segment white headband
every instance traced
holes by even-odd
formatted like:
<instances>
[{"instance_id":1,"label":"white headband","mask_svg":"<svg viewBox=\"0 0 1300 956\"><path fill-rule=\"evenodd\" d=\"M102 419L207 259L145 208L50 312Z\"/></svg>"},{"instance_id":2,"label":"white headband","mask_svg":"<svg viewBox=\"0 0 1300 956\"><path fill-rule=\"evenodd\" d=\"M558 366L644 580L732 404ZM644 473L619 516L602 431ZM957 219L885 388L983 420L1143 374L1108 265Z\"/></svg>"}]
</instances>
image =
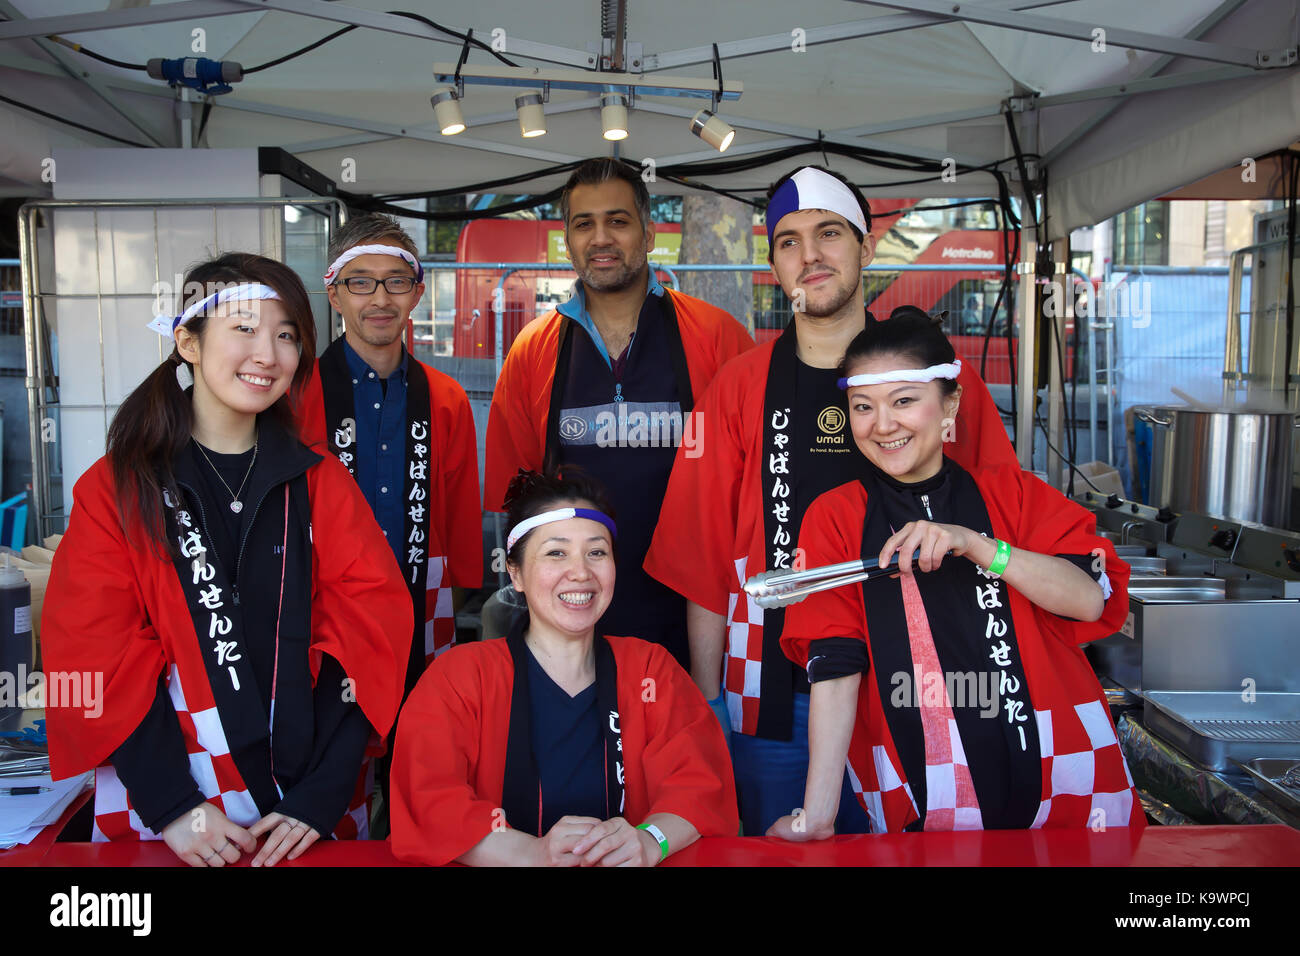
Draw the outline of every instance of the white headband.
<instances>
[{"instance_id":1,"label":"white headband","mask_svg":"<svg viewBox=\"0 0 1300 956\"><path fill-rule=\"evenodd\" d=\"M921 369L894 370L882 373L862 374L839 380L840 388L867 386L896 382L927 383L936 379L957 379L961 368L961 362L959 359L949 364L940 364Z\"/></svg>"},{"instance_id":2,"label":"white headband","mask_svg":"<svg viewBox=\"0 0 1300 956\"><path fill-rule=\"evenodd\" d=\"M809 209L823 209L840 215L864 234L869 231L861 207L853 193L843 182L817 168L805 167L795 173L779 187L768 204L765 220L769 243L773 242L774 233L781 218L793 212Z\"/></svg>"},{"instance_id":3,"label":"white headband","mask_svg":"<svg viewBox=\"0 0 1300 956\"><path fill-rule=\"evenodd\" d=\"M241 301L275 299L281 298L275 290L263 284L253 282L230 286L199 300L183 311L181 315L176 317L156 315L147 327L167 338L173 338L175 329L201 313L211 306L230 301Z\"/></svg>"},{"instance_id":4,"label":"white headband","mask_svg":"<svg viewBox=\"0 0 1300 956\"><path fill-rule=\"evenodd\" d=\"M327 286L333 283L342 267L359 256L372 254L393 256L402 259L412 266L416 273L416 281L420 282L423 278L423 269L417 258L407 250L396 246L377 244L369 244L355 246L343 252L329 267L324 275L324 282Z\"/></svg>"},{"instance_id":5,"label":"white headband","mask_svg":"<svg viewBox=\"0 0 1300 956\"><path fill-rule=\"evenodd\" d=\"M610 532L612 537L616 537L616 529L614 521L602 512L592 509L571 507L544 512L521 521L511 529L507 538L506 551L510 551L521 537L539 526L576 517L586 518L603 524Z\"/></svg>"}]
</instances>

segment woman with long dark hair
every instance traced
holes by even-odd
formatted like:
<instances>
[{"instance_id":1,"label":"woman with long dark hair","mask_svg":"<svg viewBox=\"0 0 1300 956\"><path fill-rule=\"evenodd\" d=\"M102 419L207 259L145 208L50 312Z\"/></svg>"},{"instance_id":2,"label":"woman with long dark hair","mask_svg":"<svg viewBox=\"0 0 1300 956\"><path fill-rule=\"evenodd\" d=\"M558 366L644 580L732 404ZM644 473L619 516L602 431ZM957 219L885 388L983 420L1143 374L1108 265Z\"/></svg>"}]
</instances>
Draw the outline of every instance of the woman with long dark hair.
<instances>
[{"instance_id":1,"label":"woman with long dark hair","mask_svg":"<svg viewBox=\"0 0 1300 956\"><path fill-rule=\"evenodd\" d=\"M96 769L94 840L164 839L181 860L196 866L233 864L267 835L253 866L295 858L321 837L365 835L366 822L358 777L367 747L387 734L399 706L412 615L398 567L355 483L337 461L309 450L296 437L287 394L302 387L311 371L316 335L306 290L290 268L259 255L223 254L190 270L179 316L155 319L149 326L175 341L174 352L122 403L109 429L107 453L77 481L68 528L55 557L44 607L42 641L47 670L103 674L103 714L64 705L47 713L52 772L59 778Z\"/></svg>"},{"instance_id":2,"label":"woman with long dark hair","mask_svg":"<svg viewBox=\"0 0 1300 956\"><path fill-rule=\"evenodd\" d=\"M876 832L1142 825L1143 817L1102 691L1080 645L1118 631L1127 613L1128 568L1096 531L1092 514L1015 465L978 466L968 471L944 454L961 406L960 361L938 325L920 310L908 306L856 336L841 365L853 438L865 459L862 477L820 495L807 511L798 540L810 569L859 559L884 571L897 559L897 572L811 594L788 608L781 646L812 681L810 759L802 819L787 815L768 834L796 841L831 835L846 755L856 790Z\"/></svg>"}]
</instances>

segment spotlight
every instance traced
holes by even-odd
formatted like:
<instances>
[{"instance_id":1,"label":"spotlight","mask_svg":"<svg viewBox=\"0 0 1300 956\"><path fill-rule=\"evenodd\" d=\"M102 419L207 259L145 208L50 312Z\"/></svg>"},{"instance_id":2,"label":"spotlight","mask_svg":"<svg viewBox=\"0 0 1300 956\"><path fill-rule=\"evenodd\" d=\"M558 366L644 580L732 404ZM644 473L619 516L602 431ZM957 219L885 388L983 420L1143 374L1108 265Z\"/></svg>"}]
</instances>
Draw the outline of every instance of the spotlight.
<instances>
[{"instance_id":1,"label":"spotlight","mask_svg":"<svg viewBox=\"0 0 1300 956\"><path fill-rule=\"evenodd\" d=\"M628 135L627 99L623 94L606 92L601 97L601 119L604 139L613 141L625 139Z\"/></svg>"},{"instance_id":2,"label":"spotlight","mask_svg":"<svg viewBox=\"0 0 1300 956\"><path fill-rule=\"evenodd\" d=\"M540 136L546 133L545 117L542 105L543 101L541 94L531 93L516 97L515 101L522 137L529 138Z\"/></svg>"},{"instance_id":3,"label":"spotlight","mask_svg":"<svg viewBox=\"0 0 1300 956\"><path fill-rule=\"evenodd\" d=\"M434 91L430 101L435 113L436 121L443 135L454 135L463 131L466 127L460 107L456 90L451 87L440 87Z\"/></svg>"},{"instance_id":4,"label":"spotlight","mask_svg":"<svg viewBox=\"0 0 1300 956\"><path fill-rule=\"evenodd\" d=\"M734 129L708 109L701 109L691 120L691 132L716 149L720 152L724 152L730 145L735 135Z\"/></svg>"}]
</instances>

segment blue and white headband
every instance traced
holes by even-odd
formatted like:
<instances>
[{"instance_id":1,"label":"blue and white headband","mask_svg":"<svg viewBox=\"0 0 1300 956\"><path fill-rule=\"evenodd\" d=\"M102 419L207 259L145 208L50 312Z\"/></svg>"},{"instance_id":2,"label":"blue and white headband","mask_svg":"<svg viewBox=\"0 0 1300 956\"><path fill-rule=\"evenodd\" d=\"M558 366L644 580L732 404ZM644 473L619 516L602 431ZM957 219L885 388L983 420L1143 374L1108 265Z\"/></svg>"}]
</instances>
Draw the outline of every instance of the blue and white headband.
<instances>
[{"instance_id":1,"label":"blue and white headband","mask_svg":"<svg viewBox=\"0 0 1300 956\"><path fill-rule=\"evenodd\" d=\"M770 248L775 230L781 219L792 212L808 209L820 209L835 213L843 217L864 235L869 231L861 207L848 186L821 170L806 166L795 173L779 187L768 204L765 219Z\"/></svg>"},{"instance_id":2,"label":"blue and white headband","mask_svg":"<svg viewBox=\"0 0 1300 956\"><path fill-rule=\"evenodd\" d=\"M578 517L595 521L605 526L614 539L617 535L615 523L609 516L600 511L594 509L570 507L544 512L521 521L511 529L507 538L506 551L510 551L521 537L539 526Z\"/></svg>"},{"instance_id":3,"label":"blue and white headband","mask_svg":"<svg viewBox=\"0 0 1300 956\"><path fill-rule=\"evenodd\" d=\"M415 270L417 283L423 282L423 267L415 256L407 250L396 246L380 244L365 244L352 247L342 253L329 267L323 277L325 285L330 285L335 282L342 267L354 259L364 255L385 255L397 257L408 263Z\"/></svg>"},{"instance_id":4,"label":"blue and white headband","mask_svg":"<svg viewBox=\"0 0 1300 956\"><path fill-rule=\"evenodd\" d=\"M962 362L958 359L952 363L935 365L922 369L893 370L881 373L862 374L839 379L837 384L840 389L900 382L925 384L936 379L958 379Z\"/></svg>"},{"instance_id":5,"label":"blue and white headband","mask_svg":"<svg viewBox=\"0 0 1300 956\"><path fill-rule=\"evenodd\" d=\"M150 329L167 338L173 338L176 328L213 306L230 301L241 301L275 299L281 298L274 289L261 283L251 282L229 286L194 303L176 317L156 315L148 325Z\"/></svg>"}]
</instances>

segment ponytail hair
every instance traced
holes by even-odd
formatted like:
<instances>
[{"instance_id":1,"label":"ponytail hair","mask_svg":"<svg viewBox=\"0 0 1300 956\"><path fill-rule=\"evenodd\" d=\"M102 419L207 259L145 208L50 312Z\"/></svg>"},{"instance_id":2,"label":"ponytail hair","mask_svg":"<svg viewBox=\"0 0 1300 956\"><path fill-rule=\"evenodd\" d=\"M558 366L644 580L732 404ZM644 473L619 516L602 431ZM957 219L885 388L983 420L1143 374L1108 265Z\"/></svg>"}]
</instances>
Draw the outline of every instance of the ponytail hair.
<instances>
[{"instance_id":1,"label":"ponytail hair","mask_svg":"<svg viewBox=\"0 0 1300 956\"><path fill-rule=\"evenodd\" d=\"M177 377L179 368L192 369L174 347L172 353L121 403L107 433L107 455L117 493L119 517L130 541L141 531L144 539L130 542L136 546L152 545L156 553L176 554L175 544L166 538L162 509L162 489L175 489L173 463L191 439L194 421L191 393L182 390ZM270 415L292 435L297 435L291 403L311 377L315 360L316 331L307 291L296 274L284 264L262 256L244 253L228 253L193 267L186 276L178 311L221 289L238 283L259 282L275 290L288 317L294 322L300 345L300 361L288 392L263 414ZM202 339L209 318L206 310L188 321L185 327Z\"/></svg>"}]
</instances>

